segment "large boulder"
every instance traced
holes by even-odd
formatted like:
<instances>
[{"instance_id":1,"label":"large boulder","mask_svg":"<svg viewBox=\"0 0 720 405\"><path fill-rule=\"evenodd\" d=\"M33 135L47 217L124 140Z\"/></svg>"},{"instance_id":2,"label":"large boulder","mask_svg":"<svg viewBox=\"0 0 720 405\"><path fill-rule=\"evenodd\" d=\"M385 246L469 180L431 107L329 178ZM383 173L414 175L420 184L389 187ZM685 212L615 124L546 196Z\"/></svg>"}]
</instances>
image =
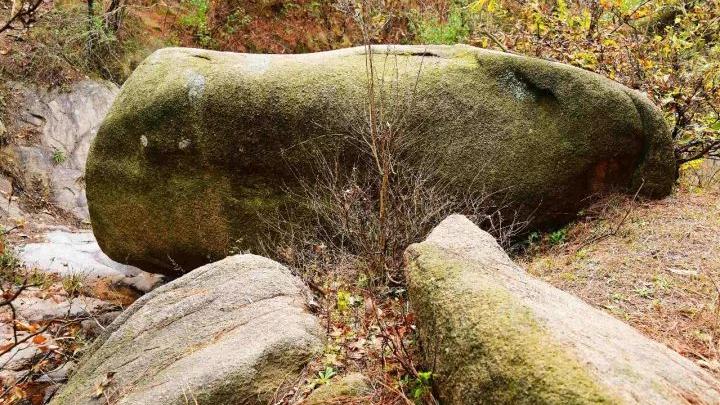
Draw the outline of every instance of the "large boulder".
<instances>
[{"instance_id":1,"label":"large boulder","mask_svg":"<svg viewBox=\"0 0 720 405\"><path fill-rule=\"evenodd\" d=\"M230 247L249 249L274 227L267 218L279 210L298 213L288 191L316 180L316 152L338 155L342 170L348 170L358 162L356 133L364 127L368 96L365 48L356 48L302 55L257 55L174 48L158 50L145 60L125 83L98 134L90 155L86 176L91 218L99 244L110 257L152 271L173 274L180 268L188 270L227 254ZM532 226L555 225L572 217L587 201L587 196L613 188L638 190L649 196L663 196L670 192L675 170L669 134L660 112L643 95L598 75L574 67L526 57L460 46L374 46L377 102L400 130L404 156L433 169L430 174L469 193L491 192L522 219L533 215Z\"/></svg>"},{"instance_id":2,"label":"large boulder","mask_svg":"<svg viewBox=\"0 0 720 405\"><path fill-rule=\"evenodd\" d=\"M663 345L647 338L631 327L575 297L529 275L511 261L492 236L480 229L463 216L454 215L442 222L423 243L412 245L406 251L408 292L422 342L424 361L432 369L435 388L443 404L580 404L720 404L720 383L694 363Z\"/></svg>"},{"instance_id":3,"label":"large boulder","mask_svg":"<svg viewBox=\"0 0 720 405\"><path fill-rule=\"evenodd\" d=\"M259 256L238 255L207 265L152 291L138 300L113 322L85 356L68 383L52 401L53 405L113 404L140 405L163 405L193 403L221 405L267 404L286 384L293 385L308 361L322 349L322 330L317 319L306 309L307 289L288 269L273 261Z\"/></svg>"}]
</instances>

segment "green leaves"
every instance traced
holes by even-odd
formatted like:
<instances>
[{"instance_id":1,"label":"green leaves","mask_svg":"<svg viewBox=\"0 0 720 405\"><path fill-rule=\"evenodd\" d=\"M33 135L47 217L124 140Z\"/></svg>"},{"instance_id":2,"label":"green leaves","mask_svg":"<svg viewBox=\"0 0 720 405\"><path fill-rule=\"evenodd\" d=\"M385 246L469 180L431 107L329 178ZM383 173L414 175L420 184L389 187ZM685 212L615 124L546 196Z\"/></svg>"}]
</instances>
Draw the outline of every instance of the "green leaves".
<instances>
[{"instance_id":1,"label":"green leaves","mask_svg":"<svg viewBox=\"0 0 720 405\"><path fill-rule=\"evenodd\" d=\"M418 371L417 376L414 380L410 385L411 389L410 391L413 399L417 402L419 401L431 391L432 385L432 371Z\"/></svg>"},{"instance_id":2,"label":"green leaves","mask_svg":"<svg viewBox=\"0 0 720 405\"><path fill-rule=\"evenodd\" d=\"M328 384L333 377L337 374L333 367L328 366L323 370L322 370L317 373L318 377L316 380L317 385L321 385Z\"/></svg>"}]
</instances>

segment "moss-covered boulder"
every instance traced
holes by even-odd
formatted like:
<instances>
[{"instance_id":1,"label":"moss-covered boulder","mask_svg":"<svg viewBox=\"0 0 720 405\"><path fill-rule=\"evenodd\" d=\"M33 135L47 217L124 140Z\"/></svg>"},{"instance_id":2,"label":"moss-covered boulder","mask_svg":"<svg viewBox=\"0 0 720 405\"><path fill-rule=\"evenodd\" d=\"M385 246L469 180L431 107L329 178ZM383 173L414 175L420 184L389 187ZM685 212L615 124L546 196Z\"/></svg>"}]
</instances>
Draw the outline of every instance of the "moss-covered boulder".
<instances>
[{"instance_id":1,"label":"moss-covered boulder","mask_svg":"<svg viewBox=\"0 0 720 405\"><path fill-rule=\"evenodd\" d=\"M202 267L159 288L142 297L119 316L84 355L77 370L52 401L51 405L177 405L181 404L254 405L272 403L274 398L282 397L284 388L290 388L296 383L308 361L323 350L323 332L317 318L308 312L306 302L309 292L299 279L292 275L288 269L269 259L252 255L236 255Z\"/></svg>"},{"instance_id":2,"label":"moss-covered boulder","mask_svg":"<svg viewBox=\"0 0 720 405\"><path fill-rule=\"evenodd\" d=\"M628 325L566 293L530 276L512 262L491 235L481 230L465 217L455 214L442 222L423 243L412 245L406 252L408 291L422 343L425 367L431 369L436 392L442 404L657 404L720 403L720 383L697 365L666 347L645 337Z\"/></svg>"},{"instance_id":3,"label":"moss-covered boulder","mask_svg":"<svg viewBox=\"0 0 720 405\"><path fill-rule=\"evenodd\" d=\"M318 150L339 155L342 166L349 169L356 162L354 134L363 128L368 98L365 51L363 47L303 55L253 55L175 48L158 50L144 61L128 79L99 131L87 165L86 181L92 224L100 246L113 259L161 273L177 274L226 255L230 248L250 249L273 227L266 218L277 210L293 212L297 204L289 202L287 190L315 179L314 153ZM375 46L373 59L377 78L375 95L388 116L401 117L403 152L418 162L432 162L432 175L469 193L485 190L497 196L522 219L532 215L533 227L560 223L572 217L587 201L587 196L613 188L641 191L648 196L663 196L670 192L675 172L669 134L659 111L641 94L598 75L574 67L531 58L457 45L453 46Z\"/></svg>"}]
</instances>

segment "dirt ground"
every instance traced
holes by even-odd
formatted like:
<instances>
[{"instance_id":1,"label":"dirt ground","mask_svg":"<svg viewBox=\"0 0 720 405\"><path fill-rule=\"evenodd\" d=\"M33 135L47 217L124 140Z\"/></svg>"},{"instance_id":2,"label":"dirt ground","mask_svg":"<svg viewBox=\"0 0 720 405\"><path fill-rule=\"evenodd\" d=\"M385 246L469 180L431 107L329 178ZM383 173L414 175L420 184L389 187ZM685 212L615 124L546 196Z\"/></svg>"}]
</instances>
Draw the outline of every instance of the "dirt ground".
<instances>
[{"instance_id":1,"label":"dirt ground","mask_svg":"<svg viewBox=\"0 0 720 405\"><path fill-rule=\"evenodd\" d=\"M543 236L535 235L527 256L518 260L530 273L603 309L700 364L720 377L720 303L718 298L720 293L720 161L689 164L682 168L680 184L672 196L658 201L641 201L626 197L610 196L586 212L583 219L557 232Z\"/></svg>"}]
</instances>

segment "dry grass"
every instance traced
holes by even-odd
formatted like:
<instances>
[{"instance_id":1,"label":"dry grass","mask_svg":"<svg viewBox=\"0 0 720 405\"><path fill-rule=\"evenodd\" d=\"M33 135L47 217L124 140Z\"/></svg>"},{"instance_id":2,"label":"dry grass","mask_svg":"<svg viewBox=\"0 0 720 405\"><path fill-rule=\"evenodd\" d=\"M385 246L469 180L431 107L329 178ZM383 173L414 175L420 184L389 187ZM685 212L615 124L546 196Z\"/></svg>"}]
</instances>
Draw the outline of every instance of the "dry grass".
<instances>
[{"instance_id":1,"label":"dry grass","mask_svg":"<svg viewBox=\"0 0 720 405\"><path fill-rule=\"evenodd\" d=\"M359 372L366 376L373 392L366 396L342 399L336 402L346 404L435 404L428 386L424 386L417 378L417 373L425 371L421 364L416 363L419 356L413 315L403 287L378 286L371 284L371 278L366 274L367 264L358 258L349 256L339 257L335 256L324 262L320 259L314 263L319 266L316 270L326 275L310 283L317 296L315 309L325 330L326 338L324 353L309 365L306 376L295 388L295 397L284 403L298 403L315 388L327 383L332 384L348 373ZM329 369L334 374L330 379L323 379L322 375Z\"/></svg>"},{"instance_id":2,"label":"dry grass","mask_svg":"<svg viewBox=\"0 0 720 405\"><path fill-rule=\"evenodd\" d=\"M720 301L720 196L719 165L706 164L701 167L684 167L681 184L672 196L660 201L635 201L627 197L611 196L587 211L586 218L568 227L565 239L556 236L554 246L548 234L530 250L520 263L531 273L573 294L627 322L649 336L665 344L720 376Z\"/></svg>"}]
</instances>

